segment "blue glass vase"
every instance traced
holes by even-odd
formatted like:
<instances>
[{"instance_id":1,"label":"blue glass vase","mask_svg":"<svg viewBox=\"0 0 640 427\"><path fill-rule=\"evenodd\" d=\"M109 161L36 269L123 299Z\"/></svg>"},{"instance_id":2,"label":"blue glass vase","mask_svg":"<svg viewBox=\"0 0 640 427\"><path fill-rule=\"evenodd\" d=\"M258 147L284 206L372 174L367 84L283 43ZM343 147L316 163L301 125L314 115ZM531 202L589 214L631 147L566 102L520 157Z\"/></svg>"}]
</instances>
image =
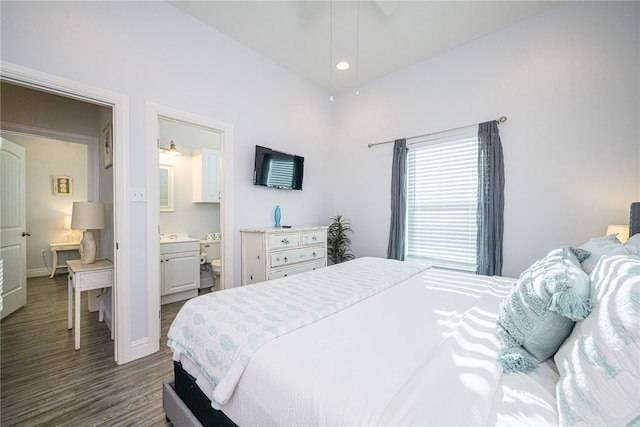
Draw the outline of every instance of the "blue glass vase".
<instances>
[{"instance_id":1,"label":"blue glass vase","mask_svg":"<svg viewBox=\"0 0 640 427\"><path fill-rule=\"evenodd\" d=\"M280 228L281 226L280 222L281 218L281 211L279 206L278 204L275 208L274 217L275 222L275 226L276 228Z\"/></svg>"}]
</instances>

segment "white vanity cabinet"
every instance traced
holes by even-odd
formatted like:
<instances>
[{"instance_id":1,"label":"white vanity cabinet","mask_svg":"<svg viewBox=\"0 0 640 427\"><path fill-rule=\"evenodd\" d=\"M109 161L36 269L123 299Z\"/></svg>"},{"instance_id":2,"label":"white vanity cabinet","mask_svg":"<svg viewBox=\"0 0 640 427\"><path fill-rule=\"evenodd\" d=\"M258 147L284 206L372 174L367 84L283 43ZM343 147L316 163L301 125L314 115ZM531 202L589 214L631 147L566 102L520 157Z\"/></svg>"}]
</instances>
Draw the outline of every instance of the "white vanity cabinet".
<instances>
[{"instance_id":1,"label":"white vanity cabinet","mask_svg":"<svg viewBox=\"0 0 640 427\"><path fill-rule=\"evenodd\" d=\"M279 278L327 266L327 242L326 235L327 227L323 226L313 227L241 229L242 273L241 281L243 285Z\"/></svg>"},{"instance_id":2,"label":"white vanity cabinet","mask_svg":"<svg viewBox=\"0 0 640 427\"><path fill-rule=\"evenodd\" d=\"M199 240L195 239L190 239L173 242L161 242L160 247L160 282L161 303L163 304L192 298L198 295L198 290L200 283L200 269Z\"/></svg>"},{"instance_id":3,"label":"white vanity cabinet","mask_svg":"<svg viewBox=\"0 0 640 427\"><path fill-rule=\"evenodd\" d=\"M192 173L193 179L192 192L192 201L195 203L220 203L220 186L221 182L220 175L220 153L218 150L206 148L200 148L193 151L192 159Z\"/></svg>"}]
</instances>

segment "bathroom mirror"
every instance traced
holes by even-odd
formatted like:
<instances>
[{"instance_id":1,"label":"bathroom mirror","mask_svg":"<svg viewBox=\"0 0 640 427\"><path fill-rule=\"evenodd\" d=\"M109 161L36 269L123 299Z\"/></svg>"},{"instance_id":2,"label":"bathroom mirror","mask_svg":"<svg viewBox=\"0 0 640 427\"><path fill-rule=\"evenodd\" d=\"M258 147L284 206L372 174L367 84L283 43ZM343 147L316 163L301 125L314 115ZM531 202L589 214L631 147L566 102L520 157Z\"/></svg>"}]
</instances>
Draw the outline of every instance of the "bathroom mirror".
<instances>
[{"instance_id":1,"label":"bathroom mirror","mask_svg":"<svg viewBox=\"0 0 640 427\"><path fill-rule=\"evenodd\" d=\"M159 180L160 190L159 188L160 197L159 204L161 212L170 212L174 211L174 171L172 165L160 165L159 172Z\"/></svg>"}]
</instances>

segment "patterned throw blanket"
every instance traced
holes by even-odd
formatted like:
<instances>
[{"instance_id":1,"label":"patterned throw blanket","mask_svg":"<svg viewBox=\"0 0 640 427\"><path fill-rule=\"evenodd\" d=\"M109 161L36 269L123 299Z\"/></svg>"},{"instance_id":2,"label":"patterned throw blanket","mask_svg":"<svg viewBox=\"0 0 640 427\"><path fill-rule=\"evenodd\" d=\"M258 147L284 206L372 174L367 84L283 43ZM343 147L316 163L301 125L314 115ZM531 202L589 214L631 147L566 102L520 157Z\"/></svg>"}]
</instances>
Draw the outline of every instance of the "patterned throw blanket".
<instances>
[{"instance_id":1,"label":"patterned throw blanket","mask_svg":"<svg viewBox=\"0 0 640 427\"><path fill-rule=\"evenodd\" d=\"M428 268L419 264L374 258L360 258L349 262L284 278L203 295L185 303L172 324L168 334L168 346L174 350L174 359L179 352L196 364L214 386L213 396L209 396L215 409L219 409L228 401L253 354L263 345L279 336L319 320L393 286Z\"/></svg>"}]
</instances>

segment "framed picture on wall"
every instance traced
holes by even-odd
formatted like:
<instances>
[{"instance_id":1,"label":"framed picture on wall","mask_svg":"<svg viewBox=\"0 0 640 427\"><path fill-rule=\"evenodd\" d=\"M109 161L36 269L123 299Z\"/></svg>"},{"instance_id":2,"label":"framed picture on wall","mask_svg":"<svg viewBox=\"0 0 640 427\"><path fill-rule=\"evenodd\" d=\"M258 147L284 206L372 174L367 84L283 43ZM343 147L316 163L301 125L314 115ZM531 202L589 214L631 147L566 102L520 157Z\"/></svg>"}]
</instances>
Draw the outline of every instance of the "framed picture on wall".
<instances>
[{"instance_id":1,"label":"framed picture on wall","mask_svg":"<svg viewBox=\"0 0 640 427\"><path fill-rule=\"evenodd\" d=\"M53 176L53 189L54 195L59 196L68 196L72 195L72 178L69 176Z\"/></svg>"},{"instance_id":2,"label":"framed picture on wall","mask_svg":"<svg viewBox=\"0 0 640 427\"><path fill-rule=\"evenodd\" d=\"M111 167L113 163L113 145L112 124L108 123L105 127L102 132L102 139L104 151L104 169Z\"/></svg>"}]
</instances>

